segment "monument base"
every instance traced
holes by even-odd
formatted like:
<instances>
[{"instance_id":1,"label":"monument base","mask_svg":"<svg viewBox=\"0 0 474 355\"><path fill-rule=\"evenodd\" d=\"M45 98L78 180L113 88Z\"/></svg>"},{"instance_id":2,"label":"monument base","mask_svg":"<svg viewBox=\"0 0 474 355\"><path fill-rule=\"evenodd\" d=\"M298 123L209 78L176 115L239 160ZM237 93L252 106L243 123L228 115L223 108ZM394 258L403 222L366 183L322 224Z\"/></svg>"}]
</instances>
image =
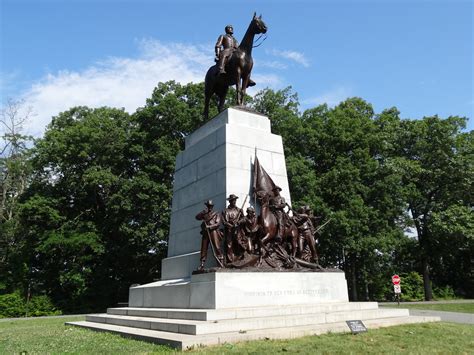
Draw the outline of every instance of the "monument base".
<instances>
[{"instance_id":1,"label":"monument base","mask_svg":"<svg viewBox=\"0 0 474 355\"><path fill-rule=\"evenodd\" d=\"M189 308L198 309L220 309L240 307L279 306L311 304L316 304L332 302L348 302L348 295L345 277L343 272L295 272L291 271L281 272L247 272L239 270L225 269L214 272L196 274L186 279L165 280L130 288L129 307Z\"/></svg>"},{"instance_id":2,"label":"monument base","mask_svg":"<svg viewBox=\"0 0 474 355\"><path fill-rule=\"evenodd\" d=\"M199 346L229 343L260 339L285 339L331 332L350 332L346 320L361 320L367 329L403 324L439 321L439 317L410 317L407 309L378 308L377 302L339 302L314 304L217 309L135 308L131 307L107 309L107 314L87 315L86 321L66 323L98 331L107 331L138 339L171 346L183 350Z\"/></svg>"}]
</instances>

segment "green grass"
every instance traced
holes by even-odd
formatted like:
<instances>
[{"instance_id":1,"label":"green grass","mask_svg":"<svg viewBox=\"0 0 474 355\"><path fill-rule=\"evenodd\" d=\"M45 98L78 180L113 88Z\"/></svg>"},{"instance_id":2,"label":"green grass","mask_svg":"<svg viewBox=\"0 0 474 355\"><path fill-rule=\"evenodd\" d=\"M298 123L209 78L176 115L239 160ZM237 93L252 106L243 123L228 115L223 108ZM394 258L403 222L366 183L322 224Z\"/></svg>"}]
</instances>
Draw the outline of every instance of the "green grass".
<instances>
[{"instance_id":1,"label":"green grass","mask_svg":"<svg viewBox=\"0 0 474 355\"><path fill-rule=\"evenodd\" d=\"M84 317L64 317L60 318L42 318L26 320L4 321L0 322L0 354L18 354L22 352L42 354L57 354L70 353L93 354L138 353L153 353L151 352L163 353L172 352L169 348L141 341L123 338L115 334L102 332L97 332L70 326L65 326L64 323L68 321L75 321L84 320Z\"/></svg>"},{"instance_id":2,"label":"green grass","mask_svg":"<svg viewBox=\"0 0 474 355\"><path fill-rule=\"evenodd\" d=\"M453 312L470 313L474 313L474 302L472 303L451 303L429 304L417 304L401 303L400 308L418 309L423 310L444 311ZM399 306L393 305L386 305L380 304L381 306L385 306L394 308Z\"/></svg>"},{"instance_id":3,"label":"green grass","mask_svg":"<svg viewBox=\"0 0 474 355\"><path fill-rule=\"evenodd\" d=\"M185 353L234 354L264 354L287 353L317 354L319 353L358 354L405 353L474 354L474 326L446 323L425 323L370 330L366 333L357 335L345 334L330 334L318 336L309 336L302 338L290 340L265 340L196 349ZM114 354L118 353L149 354L169 354L175 352L171 349L166 347L135 340L123 338L115 334L98 332L64 325L66 321L82 320L83 317L41 319L6 321L0 322L0 354L7 354L19 353L23 351L29 354L35 353L62 354L66 353L85 354Z\"/></svg>"},{"instance_id":4,"label":"green grass","mask_svg":"<svg viewBox=\"0 0 474 355\"><path fill-rule=\"evenodd\" d=\"M366 333L355 335L349 333L341 334L329 334L318 336L311 336L290 340L257 341L203 349L201 351L207 354L233 353L238 354L275 354L279 353L324 354L393 354L397 353L424 354L474 354L474 327L465 325L442 323L426 323L422 324L406 325L370 330Z\"/></svg>"}]
</instances>

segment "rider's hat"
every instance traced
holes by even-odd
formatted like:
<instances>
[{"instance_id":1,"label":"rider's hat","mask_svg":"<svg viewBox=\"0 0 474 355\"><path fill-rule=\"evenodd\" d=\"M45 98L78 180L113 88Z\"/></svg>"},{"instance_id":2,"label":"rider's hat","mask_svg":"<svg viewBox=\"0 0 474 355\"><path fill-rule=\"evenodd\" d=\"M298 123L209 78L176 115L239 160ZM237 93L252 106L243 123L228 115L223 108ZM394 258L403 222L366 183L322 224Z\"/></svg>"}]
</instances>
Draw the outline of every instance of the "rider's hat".
<instances>
[{"instance_id":1,"label":"rider's hat","mask_svg":"<svg viewBox=\"0 0 474 355\"><path fill-rule=\"evenodd\" d=\"M238 196L234 195L235 194L230 194L228 198L226 199L229 201L238 199Z\"/></svg>"},{"instance_id":2,"label":"rider's hat","mask_svg":"<svg viewBox=\"0 0 474 355\"><path fill-rule=\"evenodd\" d=\"M210 206L214 206L213 201L211 200L207 200L205 203L205 205L209 207Z\"/></svg>"},{"instance_id":3,"label":"rider's hat","mask_svg":"<svg viewBox=\"0 0 474 355\"><path fill-rule=\"evenodd\" d=\"M277 191L282 191L282 189L278 186L274 185L276 186L271 190L274 191L279 190Z\"/></svg>"}]
</instances>

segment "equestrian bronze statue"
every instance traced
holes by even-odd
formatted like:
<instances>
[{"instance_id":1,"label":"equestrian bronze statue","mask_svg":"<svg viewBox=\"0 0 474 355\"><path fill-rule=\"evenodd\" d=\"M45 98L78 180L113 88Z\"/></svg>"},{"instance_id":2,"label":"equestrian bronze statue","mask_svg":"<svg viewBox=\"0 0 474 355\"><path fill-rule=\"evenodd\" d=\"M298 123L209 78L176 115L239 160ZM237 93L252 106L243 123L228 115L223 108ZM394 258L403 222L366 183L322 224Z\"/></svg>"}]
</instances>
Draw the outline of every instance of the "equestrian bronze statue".
<instances>
[{"instance_id":1,"label":"equestrian bronze statue","mask_svg":"<svg viewBox=\"0 0 474 355\"><path fill-rule=\"evenodd\" d=\"M208 69L205 79L205 101L204 116L207 120L209 113L209 105L211 97L216 94L218 98L218 108L221 113L224 109L225 99L230 86L236 85L236 101L237 105L243 105L247 87L255 85L251 78L251 73L253 66L252 51L255 35L260 34L265 34L267 31L267 27L261 18L254 13L253 18L239 46L233 35L233 27L229 24L225 29L226 34L219 37L215 47L217 63Z\"/></svg>"}]
</instances>

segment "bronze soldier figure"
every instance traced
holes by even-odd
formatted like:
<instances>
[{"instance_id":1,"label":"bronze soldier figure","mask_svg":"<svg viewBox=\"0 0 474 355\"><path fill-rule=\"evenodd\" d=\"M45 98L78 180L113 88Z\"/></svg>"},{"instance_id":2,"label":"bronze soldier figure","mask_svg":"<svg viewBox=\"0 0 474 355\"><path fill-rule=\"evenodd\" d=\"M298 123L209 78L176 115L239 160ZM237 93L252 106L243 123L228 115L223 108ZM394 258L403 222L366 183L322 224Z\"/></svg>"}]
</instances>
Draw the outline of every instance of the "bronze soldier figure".
<instances>
[{"instance_id":1,"label":"bronze soldier figure","mask_svg":"<svg viewBox=\"0 0 474 355\"><path fill-rule=\"evenodd\" d=\"M236 247L237 237L236 239L237 231L236 229L238 220L242 215L242 209L236 206L236 202L238 198L236 195L232 194L226 199L230 202L228 206L222 213L222 218L224 226L225 245L226 259L227 263L233 263L235 256L234 250Z\"/></svg>"},{"instance_id":2,"label":"bronze soldier figure","mask_svg":"<svg viewBox=\"0 0 474 355\"><path fill-rule=\"evenodd\" d=\"M239 45L237 40L233 36L233 26L228 24L225 28L225 34L219 36L215 46L215 52L216 56L215 61L218 62L218 66L219 70L218 74L225 74L225 65L227 61L231 56L233 52L237 49Z\"/></svg>"},{"instance_id":3,"label":"bronze soldier figure","mask_svg":"<svg viewBox=\"0 0 474 355\"><path fill-rule=\"evenodd\" d=\"M304 251L304 242L307 243L311 252L312 260L315 264L319 264L319 258L316 249L316 245L314 236L315 230L313 224L311 220L311 211L309 206L302 206L298 211L298 213L295 213L293 219L298 228L300 236L298 246L300 254Z\"/></svg>"},{"instance_id":4,"label":"bronze soldier figure","mask_svg":"<svg viewBox=\"0 0 474 355\"><path fill-rule=\"evenodd\" d=\"M202 220L201 229L202 239L201 246L200 265L199 270L203 270L205 261L206 261L209 244L210 243L215 257L219 265L224 268L223 257L220 244L222 237L219 227L221 223L220 214L212 209L214 205L212 199L205 202L206 208L195 216L197 220Z\"/></svg>"},{"instance_id":5,"label":"bronze soldier figure","mask_svg":"<svg viewBox=\"0 0 474 355\"><path fill-rule=\"evenodd\" d=\"M238 223L239 225L239 237L240 245L250 254L252 254L254 247L255 243L259 241L257 237L257 233L260 227L258 223L258 219L255 213L255 209L251 206L246 209L247 215L241 218Z\"/></svg>"},{"instance_id":6,"label":"bronze soldier figure","mask_svg":"<svg viewBox=\"0 0 474 355\"><path fill-rule=\"evenodd\" d=\"M277 220L277 234L276 238L280 241L283 237L283 233L285 224L285 217L286 213L284 210L286 203L285 199L280 195L280 191L282 190L279 186L275 186L272 191L273 191L273 195L269 201L269 205L271 210L274 214Z\"/></svg>"}]
</instances>

